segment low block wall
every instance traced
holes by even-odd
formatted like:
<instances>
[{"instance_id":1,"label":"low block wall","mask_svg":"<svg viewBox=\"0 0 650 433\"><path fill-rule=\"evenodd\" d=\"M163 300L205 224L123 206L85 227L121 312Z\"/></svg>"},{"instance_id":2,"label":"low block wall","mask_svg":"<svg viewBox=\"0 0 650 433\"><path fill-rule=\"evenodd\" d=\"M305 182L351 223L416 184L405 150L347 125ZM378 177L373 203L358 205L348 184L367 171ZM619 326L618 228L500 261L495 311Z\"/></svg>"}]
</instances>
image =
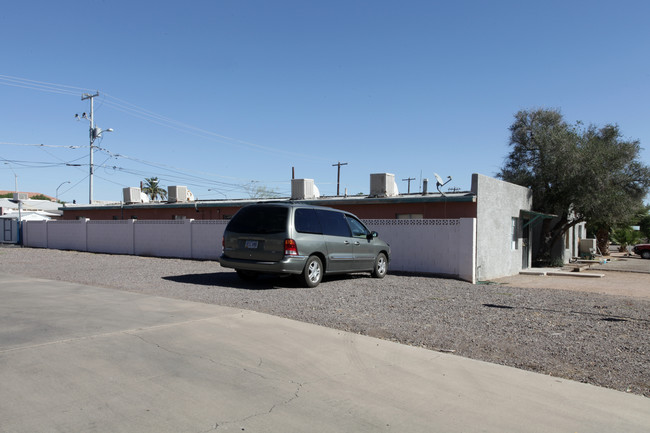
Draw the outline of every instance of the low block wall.
<instances>
[{"instance_id":1,"label":"low block wall","mask_svg":"<svg viewBox=\"0 0 650 433\"><path fill-rule=\"evenodd\" d=\"M26 222L24 230L24 245L34 247L120 254L216 260L221 253L223 233L228 220L193 220L163 221L149 220L145 221L129 220L103 221L80 220L76 221L48 221ZM364 221L369 228L378 232L381 238L391 245L391 260L389 271L419 272L446 275L475 283L476 249L476 220L472 218L462 219L430 219L408 220L381 219Z\"/></svg>"},{"instance_id":2,"label":"low block wall","mask_svg":"<svg viewBox=\"0 0 650 433\"><path fill-rule=\"evenodd\" d=\"M73 221L47 221L47 227L46 231L47 237L47 248L68 250L87 251L87 245L86 241L87 237L86 229L88 220L75 220ZM31 222L27 222L24 226L29 226Z\"/></svg>"},{"instance_id":3,"label":"low block wall","mask_svg":"<svg viewBox=\"0 0 650 433\"><path fill-rule=\"evenodd\" d=\"M191 226L191 238L192 236L191 251L192 257L198 259L203 259L216 260L222 252L222 241L224 230L229 220L195 220Z\"/></svg>"},{"instance_id":4,"label":"low block wall","mask_svg":"<svg viewBox=\"0 0 650 433\"><path fill-rule=\"evenodd\" d=\"M91 220L87 222L87 251L92 252L133 255L135 250L134 245L134 232L135 220L121 220L115 221Z\"/></svg>"},{"instance_id":5,"label":"low block wall","mask_svg":"<svg viewBox=\"0 0 650 433\"><path fill-rule=\"evenodd\" d=\"M475 219L403 219L365 220L366 225L372 230L377 231L382 239L391 245L391 261L389 269L393 271L418 272L448 275L467 281L474 282L475 256Z\"/></svg>"}]
</instances>

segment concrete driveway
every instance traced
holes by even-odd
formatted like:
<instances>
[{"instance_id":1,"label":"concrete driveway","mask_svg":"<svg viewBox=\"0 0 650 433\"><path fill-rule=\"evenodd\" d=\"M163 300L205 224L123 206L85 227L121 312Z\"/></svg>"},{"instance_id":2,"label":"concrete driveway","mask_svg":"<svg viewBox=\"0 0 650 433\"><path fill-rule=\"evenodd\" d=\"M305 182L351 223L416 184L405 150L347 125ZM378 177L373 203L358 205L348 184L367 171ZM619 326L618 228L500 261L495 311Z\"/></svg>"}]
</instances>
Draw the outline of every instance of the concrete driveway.
<instances>
[{"instance_id":1,"label":"concrete driveway","mask_svg":"<svg viewBox=\"0 0 650 433\"><path fill-rule=\"evenodd\" d=\"M612 253L607 262L602 264L593 264L583 272L576 273L566 272L566 276L550 275L527 275L521 274L495 279L495 283L510 285L516 287L553 289L579 291L621 296L626 296L644 299L650 299L650 260L640 258L640 256L627 256L622 253ZM581 275L595 273L602 276L601 278L582 278ZM560 269L547 269L556 271Z\"/></svg>"},{"instance_id":2,"label":"concrete driveway","mask_svg":"<svg viewBox=\"0 0 650 433\"><path fill-rule=\"evenodd\" d=\"M248 311L80 285L1 274L0 285L0 432L365 432L497 431L542 432L553 431L576 432L646 432L650 423L650 399L606 389L348 333Z\"/></svg>"}]
</instances>

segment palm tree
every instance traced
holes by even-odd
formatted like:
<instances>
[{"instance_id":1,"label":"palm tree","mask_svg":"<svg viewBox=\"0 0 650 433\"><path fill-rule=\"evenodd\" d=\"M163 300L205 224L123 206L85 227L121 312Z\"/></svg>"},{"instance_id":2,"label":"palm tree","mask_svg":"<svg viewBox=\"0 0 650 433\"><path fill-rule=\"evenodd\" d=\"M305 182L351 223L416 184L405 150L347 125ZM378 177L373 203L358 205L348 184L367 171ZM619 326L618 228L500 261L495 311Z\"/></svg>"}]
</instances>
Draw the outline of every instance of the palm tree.
<instances>
[{"instance_id":1,"label":"palm tree","mask_svg":"<svg viewBox=\"0 0 650 433\"><path fill-rule=\"evenodd\" d=\"M143 185L142 191L149 196L152 201L154 201L158 198L165 199L167 198L167 193L165 189L159 187L159 179L156 177L149 178L145 178L144 187Z\"/></svg>"}]
</instances>

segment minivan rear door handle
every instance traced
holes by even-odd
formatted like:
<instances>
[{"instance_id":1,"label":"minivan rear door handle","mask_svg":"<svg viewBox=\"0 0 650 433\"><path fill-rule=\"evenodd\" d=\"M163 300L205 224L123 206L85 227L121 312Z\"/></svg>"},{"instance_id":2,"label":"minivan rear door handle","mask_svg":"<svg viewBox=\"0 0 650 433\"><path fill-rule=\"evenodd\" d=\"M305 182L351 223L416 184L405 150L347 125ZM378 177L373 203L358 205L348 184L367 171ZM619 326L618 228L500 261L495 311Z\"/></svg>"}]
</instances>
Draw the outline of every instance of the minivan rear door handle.
<instances>
[{"instance_id":1,"label":"minivan rear door handle","mask_svg":"<svg viewBox=\"0 0 650 433\"><path fill-rule=\"evenodd\" d=\"M345 245L349 245L351 243L349 241L345 240L344 243Z\"/></svg>"}]
</instances>

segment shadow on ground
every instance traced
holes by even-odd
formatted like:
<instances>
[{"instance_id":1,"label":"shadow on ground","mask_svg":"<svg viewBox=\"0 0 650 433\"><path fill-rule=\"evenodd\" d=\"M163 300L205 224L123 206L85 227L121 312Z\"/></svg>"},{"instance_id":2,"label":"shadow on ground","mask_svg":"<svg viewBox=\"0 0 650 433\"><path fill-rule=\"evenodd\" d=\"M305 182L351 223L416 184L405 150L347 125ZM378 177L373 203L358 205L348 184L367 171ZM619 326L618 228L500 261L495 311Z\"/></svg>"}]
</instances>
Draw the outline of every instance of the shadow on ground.
<instances>
[{"instance_id":1,"label":"shadow on ground","mask_svg":"<svg viewBox=\"0 0 650 433\"><path fill-rule=\"evenodd\" d=\"M259 275L255 281L245 281L238 277L235 272L220 272L218 273L188 274L162 277L163 279L179 283L192 284L207 286L215 286L247 290L268 290L289 288L294 289L303 289L308 290L299 279L293 276L281 276L266 274ZM360 278L370 278L366 275L360 274L348 274L344 275L334 275L325 277L320 285L325 285L329 282L336 281L354 280Z\"/></svg>"}]
</instances>

